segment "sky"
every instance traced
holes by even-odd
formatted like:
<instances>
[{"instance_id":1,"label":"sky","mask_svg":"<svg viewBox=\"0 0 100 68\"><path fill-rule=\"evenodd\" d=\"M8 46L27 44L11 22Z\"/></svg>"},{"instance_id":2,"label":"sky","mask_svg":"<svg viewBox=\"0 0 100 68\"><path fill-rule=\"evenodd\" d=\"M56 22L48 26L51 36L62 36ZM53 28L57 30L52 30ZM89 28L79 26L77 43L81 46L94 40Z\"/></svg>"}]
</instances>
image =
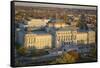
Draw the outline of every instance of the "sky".
<instances>
[{"instance_id":1,"label":"sky","mask_svg":"<svg viewBox=\"0 0 100 68\"><path fill-rule=\"evenodd\" d=\"M39 7L37 6L42 7L51 7L64 8L69 8L74 9L72 8L77 9L85 9L92 10L96 10L96 7L94 6L95 7L91 6L81 6L77 5L79 6L73 5L66 5L68 4L64 5L52 4L48 4L38 3L34 3L22 2L15 2L15 5L18 6L34 6Z\"/></svg>"}]
</instances>

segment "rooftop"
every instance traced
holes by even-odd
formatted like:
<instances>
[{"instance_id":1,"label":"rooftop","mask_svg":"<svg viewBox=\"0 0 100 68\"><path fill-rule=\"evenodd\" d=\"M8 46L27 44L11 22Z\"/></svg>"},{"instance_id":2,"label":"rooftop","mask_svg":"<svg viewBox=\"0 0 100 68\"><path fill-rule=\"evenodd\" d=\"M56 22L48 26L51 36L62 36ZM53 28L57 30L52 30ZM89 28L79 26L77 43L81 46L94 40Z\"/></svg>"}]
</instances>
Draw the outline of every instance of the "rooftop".
<instances>
[{"instance_id":1,"label":"rooftop","mask_svg":"<svg viewBox=\"0 0 100 68\"><path fill-rule=\"evenodd\" d=\"M52 23L61 22L65 22L61 19L58 19L53 18L49 19L48 23Z\"/></svg>"},{"instance_id":2,"label":"rooftop","mask_svg":"<svg viewBox=\"0 0 100 68\"><path fill-rule=\"evenodd\" d=\"M79 29L76 30L79 32L85 32L94 31L91 29L85 30Z\"/></svg>"},{"instance_id":3,"label":"rooftop","mask_svg":"<svg viewBox=\"0 0 100 68\"><path fill-rule=\"evenodd\" d=\"M57 31L76 31L78 29L75 28L74 30L72 27L68 26L66 27L57 29Z\"/></svg>"}]
</instances>

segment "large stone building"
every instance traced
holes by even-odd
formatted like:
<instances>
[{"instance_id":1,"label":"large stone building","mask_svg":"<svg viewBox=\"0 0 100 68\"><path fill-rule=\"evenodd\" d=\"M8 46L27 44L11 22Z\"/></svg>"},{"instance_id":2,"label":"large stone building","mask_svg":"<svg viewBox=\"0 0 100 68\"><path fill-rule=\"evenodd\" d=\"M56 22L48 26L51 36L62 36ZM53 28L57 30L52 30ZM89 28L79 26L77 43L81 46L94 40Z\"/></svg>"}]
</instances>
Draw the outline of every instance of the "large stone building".
<instances>
[{"instance_id":1,"label":"large stone building","mask_svg":"<svg viewBox=\"0 0 100 68\"><path fill-rule=\"evenodd\" d=\"M18 32L18 36L19 40L17 40L21 43L24 43L20 45L23 45L28 48L33 47L38 48L36 49L51 48L54 46L55 47L60 47L60 46L68 44L68 45L73 44L77 45L80 44L90 44L95 43L96 32L92 30L82 30L78 28L75 28L70 25L68 25L65 23L58 22L54 22L52 23L48 23L46 26L44 31L38 31L40 30L29 31L29 33L25 33L25 31L23 35L21 30L21 33L19 30ZM42 25L40 21L39 19L39 21L35 21L34 24L32 23L28 24L28 25L33 27L33 25L37 26L35 25L39 26ZM23 30L24 32L24 27Z\"/></svg>"},{"instance_id":2,"label":"large stone building","mask_svg":"<svg viewBox=\"0 0 100 68\"><path fill-rule=\"evenodd\" d=\"M77 37L77 30L73 30L66 28L65 29L61 29L56 31L56 40L57 44L60 43L58 44L64 45L69 44L67 45L73 44L77 44L77 39L76 41Z\"/></svg>"},{"instance_id":3,"label":"large stone building","mask_svg":"<svg viewBox=\"0 0 100 68\"><path fill-rule=\"evenodd\" d=\"M71 44L72 42L72 31L71 30L67 30L63 29L61 31L61 29L57 31L56 32L56 42L57 40L60 44L63 43Z\"/></svg>"},{"instance_id":4,"label":"large stone building","mask_svg":"<svg viewBox=\"0 0 100 68\"><path fill-rule=\"evenodd\" d=\"M24 39L24 46L27 48L35 47L37 49L50 48L52 47L52 36L49 34L43 34L31 33L27 33L29 34L25 34Z\"/></svg>"},{"instance_id":5,"label":"large stone building","mask_svg":"<svg viewBox=\"0 0 100 68\"><path fill-rule=\"evenodd\" d=\"M74 44L76 45L81 44L90 44L95 43L95 31L90 30L82 31L78 30L64 29L59 29L61 30L57 30L56 33L56 46L59 47L57 46L64 45L69 44L67 45ZM59 44L60 44L61 45L59 45Z\"/></svg>"},{"instance_id":6,"label":"large stone building","mask_svg":"<svg viewBox=\"0 0 100 68\"><path fill-rule=\"evenodd\" d=\"M77 44L88 44L88 33L86 32L77 32L76 37Z\"/></svg>"}]
</instances>

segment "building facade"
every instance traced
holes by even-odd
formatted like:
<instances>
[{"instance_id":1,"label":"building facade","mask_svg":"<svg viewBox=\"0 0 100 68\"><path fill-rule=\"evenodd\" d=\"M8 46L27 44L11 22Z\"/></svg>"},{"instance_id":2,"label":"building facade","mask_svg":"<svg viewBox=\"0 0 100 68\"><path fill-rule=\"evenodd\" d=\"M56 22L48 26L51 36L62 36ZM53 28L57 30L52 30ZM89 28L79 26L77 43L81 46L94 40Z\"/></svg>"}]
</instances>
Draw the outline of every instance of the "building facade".
<instances>
[{"instance_id":1,"label":"building facade","mask_svg":"<svg viewBox=\"0 0 100 68\"><path fill-rule=\"evenodd\" d=\"M74 44L76 45L81 44L90 44L95 43L95 31L89 31L91 30L85 31L71 30L60 30L56 31L56 44L57 48L59 44L60 47L60 45L64 45L69 44L67 45Z\"/></svg>"},{"instance_id":2,"label":"building facade","mask_svg":"<svg viewBox=\"0 0 100 68\"><path fill-rule=\"evenodd\" d=\"M48 23L47 26L50 27L61 28L65 28L63 27L69 26L65 23L61 22L55 22L51 23Z\"/></svg>"},{"instance_id":3,"label":"building facade","mask_svg":"<svg viewBox=\"0 0 100 68\"><path fill-rule=\"evenodd\" d=\"M93 31L89 31L88 34L88 43L90 44L95 43L96 39L96 33Z\"/></svg>"},{"instance_id":4,"label":"building facade","mask_svg":"<svg viewBox=\"0 0 100 68\"><path fill-rule=\"evenodd\" d=\"M31 20L27 22L28 27L44 27L49 20L47 19L31 19Z\"/></svg>"},{"instance_id":5,"label":"building facade","mask_svg":"<svg viewBox=\"0 0 100 68\"><path fill-rule=\"evenodd\" d=\"M34 34L26 34L24 38L24 46L27 48L35 47L37 49L50 48L52 47L52 36L49 34L40 34L42 35Z\"/></svg>"},{"instance_id":6,"label":"building facade","mask_svg":"<svg viewBox=\"0 0 100 68\"><path fill-rule=\"evenodd\" d=\"M88 44L88 33L86 32L77 32L76 36L77 44Z\"/></svg>"},{"instance_id":7,"label":"building facade","mask_svg":"<svg viewBox=\"0 0 100 68\"><path fill-rule=\"evenodd\" d=\"M67 31L56 31L56 41L60 43L58 44L71 44L72 42L72 33L70 32L73 32L69 30Z\"/></svg>"},{"instance_id":8,"label":"building facade","mask_svg":"<svg viewBox=\"0 0 100 68\"><path fill-rule=\"evenodd\" d=\"M47 26L46 26L44 31L41 31L37 30L37 32L33 31L33 33L30 31L29 30L30 33L21 34L20 36L18 34L19 42L24 44L21 45L23 45L27 48L34 47L38 49L48 48L52 48L53 46L56 47L60 47L60 46L68 44L68 45L73 44L77 45L80 44L90 44L95 43L96 39L95 41L96 37L95 39L96 36L95 31L91 30L84 30L86 31L78 30L78 29L71 26L66 25L68 24L62 23L57 22L55 23L48 23ZM21 40L20 37L21 35L23 37L24 36L24 39L22 38ZM36 22L34 23L38 25L38 24L41 22L37 23ZM30 26L32 24L31 22ZM20 35L20 32L19 33Z\"/></svg>"}]
</instances>

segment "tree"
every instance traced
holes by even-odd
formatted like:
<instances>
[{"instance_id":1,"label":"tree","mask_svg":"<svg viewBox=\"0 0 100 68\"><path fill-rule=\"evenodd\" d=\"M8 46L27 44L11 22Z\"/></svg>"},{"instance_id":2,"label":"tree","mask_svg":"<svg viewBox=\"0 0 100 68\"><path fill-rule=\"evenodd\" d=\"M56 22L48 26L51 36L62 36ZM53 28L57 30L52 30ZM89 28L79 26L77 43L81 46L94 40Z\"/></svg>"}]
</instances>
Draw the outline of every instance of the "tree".
<instances>
[{"instance_id":1,"label":"tree","mask_svg":"<svg viewBox=\"0 0 100 68\"><path fill-rule=\"evenodd\" d=\"M16 50L20 49L21 45L18 43L16 43L15 48L16 46Z\"/></svg>"},{"instance_id":2,"label":"tree","mask_svg":"<svg viewBox=\"0 0 100 68\"><path fill-rule=\"evenodd\" d=\"M18 53L24 56L27 54L27 49L25 47L21 47L20 49L19 47Z\"/></svg>"},{"instance_id":3,"label":"tree","mask_svg":"<svg viewBox=\"0 0 100 68\"><path fill-rule=\"evenodd\" d=\"M69 55L73 56L74 59L77 60L79 59L79 53L75 52L77 51L71 50L73 51L69 51L68 54L71 54Z\"/></svg>"},{"instance_id":4,"label":"tree","mask_svg":"<svg viewBox=\"0 0 100 68\"><path fill-rule=\"evenodd\" d=\"M79 54L77 52L71 51L67 53L65 53L54 61L52 62L51 63L51 64L62 63L75 63L79 58Z\"/></svg>"},{"instance_id":5,"label":"tree","mask_svg":"<svg viewBox=\"0 0 100 68\"><path fill-rule=\"evenodd\" d=\"M80 17L80 18L76 26L83 30L87 30L88 28L87 24L86 23L86 19L84 14L83 13Z\"/></svg>"},{"instance_id":6,"label":"tree","mask_svg":"<svg viewBox=\"0 0 100 68\"><path fill-rule=\"evenodd\" d=\"M92 48L94 49L91 49L91 56L95 58L96 58L97 54L96 56L97 52L96 48Z\"/></svg>"}]
</instances>

